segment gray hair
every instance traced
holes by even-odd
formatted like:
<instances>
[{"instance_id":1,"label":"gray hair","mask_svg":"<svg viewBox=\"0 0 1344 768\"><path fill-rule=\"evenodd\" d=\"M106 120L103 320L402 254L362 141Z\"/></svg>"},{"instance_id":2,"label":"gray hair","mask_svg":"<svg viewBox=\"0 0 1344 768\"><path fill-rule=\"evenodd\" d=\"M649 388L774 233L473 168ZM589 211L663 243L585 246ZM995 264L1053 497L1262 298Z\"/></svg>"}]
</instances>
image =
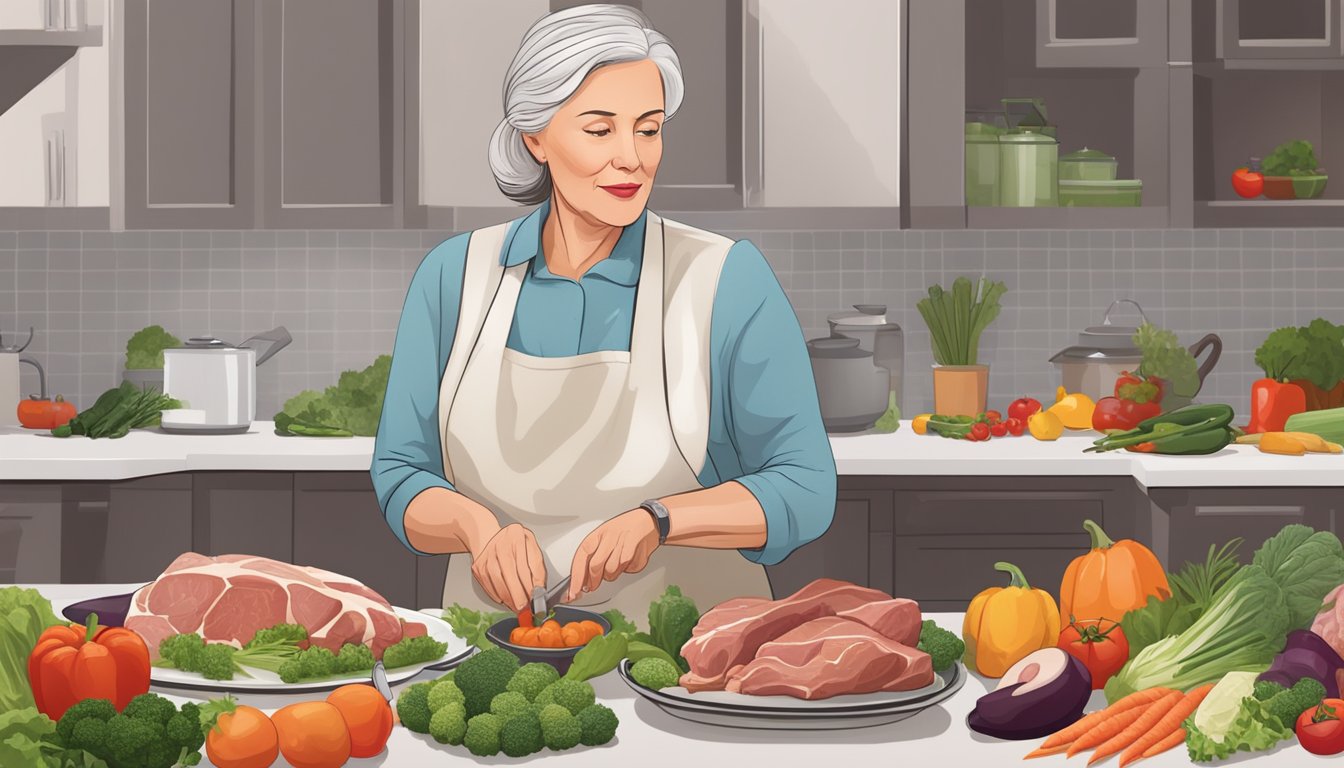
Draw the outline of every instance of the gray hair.
<instances>
[{"instance_id":1,"label":"gray hair","mask_svg":"<svg viewBox=\"0 0 1344 768\"><path fill-rule=\"evenodd\" d=\"M663 81L666 119L672 117L683 101L684 83L678 57L669 40L652 28L646 16L635 8L610 3L578 6L548 14L533 25L525 35L507 73L503 93L505 115L489 141L489 163L502 194L523 205L543 202L551 194L551 180L548 168L537 161L524 144L522 135L543 130L562 105L575 94L589 73L600 66L647 59L656 63Z\"/></svg>"}]
</instances>

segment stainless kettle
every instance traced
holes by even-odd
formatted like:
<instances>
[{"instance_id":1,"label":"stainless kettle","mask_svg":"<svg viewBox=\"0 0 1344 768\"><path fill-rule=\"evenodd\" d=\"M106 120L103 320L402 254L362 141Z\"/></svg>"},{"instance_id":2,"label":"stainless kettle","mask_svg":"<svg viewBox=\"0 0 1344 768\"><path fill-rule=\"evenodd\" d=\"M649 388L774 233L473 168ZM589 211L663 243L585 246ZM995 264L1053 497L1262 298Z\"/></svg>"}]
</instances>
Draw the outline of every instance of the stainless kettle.
<instances>
[{"instance_id":1,"label":"stainless kettle","mask_svg":"<svg viewBox=\"0 0 1344 768\"><path fill-rule=\"evenodd\" d=\"M6 344L0 334L0 426L19 426L18 411L19 405L25 398L21 385L21 365L28 365L34 367L38 373L42 398L45 397L45 372L39 363L32 357L21 354L31 342L34 334L34 329L30 327L28 338L21 343Z\"/></svg>"}]
</instances>

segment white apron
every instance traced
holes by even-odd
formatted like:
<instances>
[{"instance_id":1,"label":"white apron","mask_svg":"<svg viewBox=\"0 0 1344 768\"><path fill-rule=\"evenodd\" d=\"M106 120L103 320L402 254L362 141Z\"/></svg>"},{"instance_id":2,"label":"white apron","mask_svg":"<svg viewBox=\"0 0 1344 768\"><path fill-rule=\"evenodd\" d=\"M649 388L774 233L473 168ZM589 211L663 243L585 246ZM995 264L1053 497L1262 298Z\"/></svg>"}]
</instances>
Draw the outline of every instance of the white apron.
<instances>
[{"instance_id":1,"label":"white apron","mask_svg":"<svg viewBox=\"0 0 1344 768\"><path fill-rule=\"evenodd\" d=\"M704 462L708 431L709 319L718 277L731 240L662 219L649 212L629 351L602 351L561 358L535 357L506 348L521 285L531 262L504 269L500 257L508 224L474 231L469 244L459 324L440 389L439 409L445 474L458 490L494 512L502 525L518 523L533 531L545 559L548 585L569 574L574 553L585 536L603 522L650 499L699 489L698 470ZM745 559L738 551L659 546L642 572L622 575L573 603L602 610L615 608L644 625L649 604L671 584L679 586L703 611L726 599L742 596L771 596L764 568ZM472 577L470 555L450 557L443 603L499 610Z\"/></svg>"}]
</instances>

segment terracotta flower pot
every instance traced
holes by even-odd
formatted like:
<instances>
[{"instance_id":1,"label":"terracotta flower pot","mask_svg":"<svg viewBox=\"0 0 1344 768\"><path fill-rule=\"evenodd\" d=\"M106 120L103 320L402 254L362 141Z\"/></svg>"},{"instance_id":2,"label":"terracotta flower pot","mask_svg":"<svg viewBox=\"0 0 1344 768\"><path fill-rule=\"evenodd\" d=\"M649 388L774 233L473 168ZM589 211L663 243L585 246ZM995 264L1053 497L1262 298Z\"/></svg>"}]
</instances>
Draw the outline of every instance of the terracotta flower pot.
<instances>
[{"instance_id":1,"label":"terracotta flower pot","mask_svg":"<svg viewBox=\"0 0 1344 768\"><path fill-rule=\"evenodd\" d=\"M933 366L935 413L948 416L975 416L985 411L987 401L989 366L979 364L959 366Z\"/></svg>"}]
</instances>

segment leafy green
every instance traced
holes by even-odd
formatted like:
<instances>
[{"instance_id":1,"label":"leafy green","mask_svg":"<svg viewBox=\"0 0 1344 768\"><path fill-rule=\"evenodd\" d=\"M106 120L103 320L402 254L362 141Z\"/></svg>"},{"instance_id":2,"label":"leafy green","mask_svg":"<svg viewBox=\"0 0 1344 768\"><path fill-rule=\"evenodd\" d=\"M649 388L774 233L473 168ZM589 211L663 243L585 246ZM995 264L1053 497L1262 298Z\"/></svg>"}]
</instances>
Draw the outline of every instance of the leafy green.
<instances>
[{"instance_id":1,"label":"leafy green","mask_svg":"<svg viewBox=\"0 0 1344 768\"><path fill-rule=\"evenodd\" d=\"M151 325L135 333L128 341L126 347L126 362L125 367L129 370L152 369L162 369L164 365L163 349L180 347L182 342L159 325Z\"/></svg>"},{"instance_id":2,"label":"leafy green","mask_svg":"<svg viewBox=\"0 0 1344 768\"><path fill-rule=\"evenodd\" d=\"M1279 533L1267 540L1255 554L1252 562L1278 583L1283 592L1289 615L1289 630L1307 628L1322 608L1325 597L1332 589L1344 582L1344 547L1335 535L1328 531L1316 531L1308 526L1293 524L1284 527Z\"/></svg>"},{"instance_id":3,"label":"leafy green","mask_svg":"<svg viewBox=\"0 0 1344 768\"><path fill-rule=\"evenodd\" d=\"M0 712L32 707L34 703L26 670L29 656L42 632L48 627L61 623L60 619L54 614L50 602L35 590L15 587L0 588ZM9 764L0 760L0 766Z\"/></svg>"},{"instance_id":4,"label":"leafy green","mask_svg":"<svg viewBox=\"0 0 1344 768\"><path fill-rule=\"evenodd\" d=\"M1185 721L1187 751L1191 760L1195 762L1206 762L1225 759L1237 751L1260 751L1270 749L1278 743L1293 736L1292 728L1285 726L1269 713L1266 704L1248 695L1241 699L1233 719L1225 733L1211 734L1204 732L1195 724L1197 718L1193 716Z\"/></svg>"},{"instance_id":5,"label":"leafy green","mask_svg":"<svg viewBox=\"0 0 1344 768\"><path fill-rule=\"evenodd\" d=\"M1277 146L1264 160L1262 166L1265 176L1289 176L1314 175L1319 165L1311 143L1304 140L1291 140Z\"/></svg>"},{"instance_id":6,"label":"leafy green","mask_svg":"<svg viewBox=\"0 0 1344 768\"><path fill-rule=\"evenodd\" d=\"M1005 283L989 281L982 276L974 290L970 279L963 276L955 279L950 294L936 284L928 289L928 297L917 302L917 308L929 328L935 362L941 365L968 365L977 363L979 339L984 330L1000 313L999 299L1007 291Z\"/></svg>"},{"instance_id":7,"label":"leafy green","mask_svg":"<svg viewBox=\"0 0 1344 768\"><path fill-rule=\"evenodd\" d=\"M878 419L873 428L876 432L883 433L891 433L899 430L899 422L901 415L899 408L896 403L896 394L892 391L889 395L889 405L887 411Z\"/></svg>"},{"instance_id":8,"label":"leafy green","mask_svg":"<svg viewBox=\"0 0 1344 768\"><path fill-rule=\"evenodd\" d=\"M1285 327L1271 332L1255 353L1255 362L1264 372L1266 377L1277 381L1287 378L1287 374L1298 360L1307 354L1308 341L1297 328Z\"/></svg>"},{"instance_id":9,"label":"leafy green","mask_svg":"<svg viewBox=\"0 0 1344 768\"><path fill-rule=\"evenodd\" d=\"M1157 686L1186 690L1217 680L1231 671L1263 671L1284 645L1288 629L1289 614L1281 587L1260 566L1252 565L1240 569L1218 592L1209 606L1185 631L1148 645L1125 665L1105 686L1106 698L1112 703L1134 692Z\"/></svg>"},{"instance_id":10,"label":"leafy green","mask_svg":"<svg viewBox=\"0 0 1344 768\"><path fill-rule=\"evenodd\" d=\"M601 614L610 623L612 633L623 633L629 635L633 635L638 631L636 625L632 622L620 611L616 609L611 609Z\"/></svg>"},{"instance_id":11,"label":"leafy green","mask_svg":"<svg viewBox=\"0 0 1344 768\"><path fill-rule=\"evenodd\" d=\"M428 634L416 637L407 637L392 645L384 650L383 659L385 665L388 669L392 669L435 661L443 656L447 647L445 643L436 640ZM373 666L371 655L367 670L371 670Z\"/></svg>"},{"instance_id":12,"label":"leafy green","mask_svg":"<svg viewBox=\"0 0 1344 768\"><path fill-rule=\"evenodd\" d=\"M1143 649L1164 638L1184 632L1203 613L1214 596L1240 568L1236 553L1243 540L1235 537L1220 548L1210 545L1206 559L1203 563L1188 563L1178 572L1169 575L1171 594L1165 601L1155 596L1149 597L1145 605L1126 613L1121 622L1130 650L1129 658L1133 659Z\"/></svg>"},{"instance_id":13,"label":"leafy green","mask_svg":"<svg viewBox=\"0 0 1344 768\"><path fill-rule=\"evenodd\" d=\"M563 678L570 680L584 681L600 676L614 669L627 654L629 641L626 635L615 633L595 636L586 645L576 653L572 664Z\"/></svg>"},{"instance_id":14,"label":"leafy green","mask_svg":"<svg viewBox=\"0 0 1344 768\"><path fill-rule=\"evenodd\" d=\"M690 638L700 615L698 608L690 598L683 595L679 587L670 584L662 595L650 605L648 617L652 644L662 649L675 659L683 672L689 671L689 666L680 653L682 647Z\"/></svg>"},{"instance_id":15,"label":"leafy green","mask_svg":"<svg viewBox=\"0 0 1344 768\"><path fill-rule=\"evenodd\" d=\"M160 423L160 411L182 407L182 403L160 392L147 388L141 389L127 380L118 387L104 392L92 406L65 424L52 429L51 434L56 437L85 436L92 438L119 438L125 436L132 429L153 427Z\"/></svg>"},{"instance_id":16,"label":"leafy green","mask_svg":"<svg viewBox=\"0 0 1344 768\"><path fill-rule=\"evenodd\" d=\"M1142 354L1142 360L1139 370L1144 376L1159 378L1169 383L1168 391L1182 397L1190 398L1197 394L1201 384L1198 374L1198 366L1194 357L1185 346L1181 344L1176 334L1145 322L1136 331L1132 341Z\"/></svg>"},{"instance_id":17,"label":"leafy green","mask_svg":"<svg viewBox=\"0 0 1344 768\"><path fill-rule=\"evenodd\" d=\"M276 433L282 435L327 436L374 436L377 432L391 364L391 355L381 355L371 365L360 371L349 370L341 373L337 384L326 388L321 394L313 390L304 390L286 402L281 412L275 414Z\"/></svg>"},{"instance_id":18,"label":"leafy green","mask_svg":"<svg viewBox=\"0 0 1344 768\"><path fill-rule=\"evenodd\" d=\"M485 650L498 647L486 637L487 630L495 623L512 615L506 612L480 612L462 606L457 603L443 610L442 619L448 622L454 634L480 649Z\"/></svg>"},{"instance_id":19,"label":"leafy green","mask_svg":"<svg viewBox=\"0 0 1344 768\"><path fill-rule=\"evenodd\" d=\"M1308 325L1297 330L1300 336L1305 342L1307 348L1284 375L1291 379L1304 379L1325 390L1330 390L1344 378L1344 325L1336 325L1323 318L1316 318Z\"/></svg>"}]
</instances>

